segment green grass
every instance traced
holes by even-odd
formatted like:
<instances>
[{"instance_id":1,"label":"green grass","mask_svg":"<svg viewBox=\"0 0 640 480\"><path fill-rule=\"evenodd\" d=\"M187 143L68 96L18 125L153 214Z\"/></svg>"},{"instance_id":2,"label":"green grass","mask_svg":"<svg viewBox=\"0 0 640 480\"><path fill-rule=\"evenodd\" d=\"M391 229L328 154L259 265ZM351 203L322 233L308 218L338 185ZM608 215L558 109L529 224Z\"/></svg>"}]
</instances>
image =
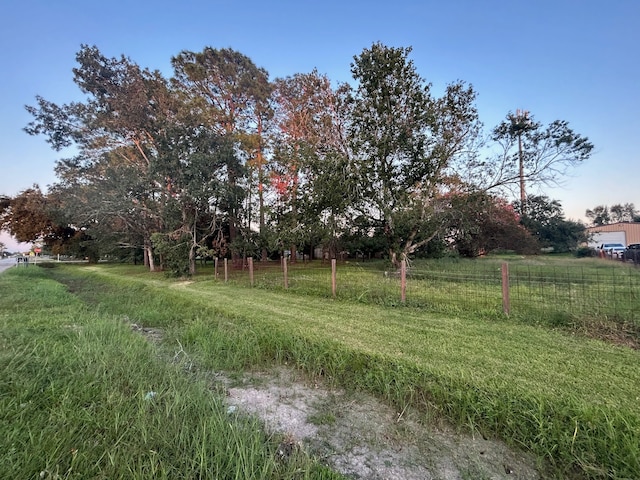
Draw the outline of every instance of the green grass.
<instances>
[{"instance_id":1,"label":"green grass","mask_svg":"<svg viewBox=\"0 0 640 480\"><path fill-rule=\"evenodd\" d=\"M212 393L204 379L185 375L179 366L165 362L146 340L132 332L128 324L109 312L109 302L117 302L118 288L99 289L95 295L78 281L74 286L83 289L88 306L63 285L48 278L50 272L35 267L26 269L13 269L0 275L0 440L0 479L69 479L73 478L132 479L164 478L169 479L217 478L224 479L336 479L341 477L298 453L284 462L277 455L279 439L268 437L256 420L228 414L222 399ZM146 292L134 286L128 293L144 298ZM110 297L108 303L100 304L98 297Z\"/></svg>"},{"instance_id":2,"label":"green grass","mask_svg":"<svg viewBox=\"0 0 640 480\"><path fill-rule=\"evenodd\" d=\"M192 282L171 281L160 275L125 266L103 266L97 267L52 269L50 274L64 282L82 278L83 289L76 292L102 309L130 317L131 321L163 326L207 368L241 369L278 362L291 364L339 384L372 392L403 408L408 404L420 408L426 417L444 416L462 428L479 430L486 435L496 435L549 461L555 474L561 477L574 475L595 478L640 478L640 391L639 352L501 317L463 316L427 313L418 308L389 306L348 299L336 301L294 290L249 289L234 282L226 284L199 276Z\"/></svg>"},{"instance_id":3,"label":"green grass","mask_svg":"<svg viewBox=\"0 0 640 480\"><path fill-rule=\"evenodd\" d=\"M503 317L501 278L501 265L505 262L509 263L510 291L510 316L525 323L570 328L576 330L601 329L602 325L623 334L630 329L640 334L640 269L622 262L597 259L579 259L563 256L524 257L512 255L471 260L455 258L413 261L409 270L405 305L436 313L482 316L487 319ZM381 260L361 263L353 262L338 265L337 284L337 299L392 307L400 303L400 288L398 275ZM330 266L316 263L289 265L289 289L295 293L325 298L332 298ZM266 267L256 262L255 288L283 291L283 275L277 263L272 262ZM248 272L235 270L230 275L230 283L249 286ZM213 270L207 266L196 279L211 276Z\"/></svg>"}]
</instances>

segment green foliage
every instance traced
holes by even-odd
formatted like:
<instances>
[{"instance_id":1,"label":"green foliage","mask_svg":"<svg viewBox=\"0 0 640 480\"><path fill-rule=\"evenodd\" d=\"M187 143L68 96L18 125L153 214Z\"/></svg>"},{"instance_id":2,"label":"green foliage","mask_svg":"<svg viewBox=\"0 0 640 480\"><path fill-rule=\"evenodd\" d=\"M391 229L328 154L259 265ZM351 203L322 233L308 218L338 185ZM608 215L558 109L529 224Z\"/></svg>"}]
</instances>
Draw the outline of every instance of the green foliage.
<instances>
[{"instance_id":1,"label":"green foliage","mask_svg":"<svg viewBox=\"0 0 640 480\"><path fill-rule=\"evenodd\" d=\"M174 277L187 277L191 275L189 259L189 253L191 246L190 242L191 238L187 235L183 235L175 237L158 233L152 234L152 240L156 253L162 257L166 275Z\"/></svg>"},{"instance_id":2,"label":"green foliage","mask_svg":"<svg viewBox=\"0 0 640 480\"><path fill-rule=\"evenodd\" d=\"M576 250L579 244L587 241L587 234L586 227L580 222L565 219L560 203L556 200L551 200L545 196L528 196L523 206L518 202L514 203L515 208L521 215L521 223L538 241L541 247L553 249L553 253L566 253Z\"/></svg>"},{"instance_id":3,"label":"green foliage","mask_svg":"<svg viewBox=\"0 0 640 480\"><path fill-rule=\"evenodd\" d=\"M358 179L362 202L358 206L385 235L388 250L393 262L397 265L397 254L404 257L413 253L440 232L442 220L438 214L442 209L438 199L439 189L444 185L448 167L464 153L476 136L479 128L477 112L474 103L476 94L472 87L460 82L448 85L443 98L433 98L430 93L430 86L419 76L413 62L408 58L411 48L392 48L376 43L356 57L352 66L353 78L359 82L352 101L352 119L349 132L351 144L360 171Z\"/></svg>"}]
</instances>

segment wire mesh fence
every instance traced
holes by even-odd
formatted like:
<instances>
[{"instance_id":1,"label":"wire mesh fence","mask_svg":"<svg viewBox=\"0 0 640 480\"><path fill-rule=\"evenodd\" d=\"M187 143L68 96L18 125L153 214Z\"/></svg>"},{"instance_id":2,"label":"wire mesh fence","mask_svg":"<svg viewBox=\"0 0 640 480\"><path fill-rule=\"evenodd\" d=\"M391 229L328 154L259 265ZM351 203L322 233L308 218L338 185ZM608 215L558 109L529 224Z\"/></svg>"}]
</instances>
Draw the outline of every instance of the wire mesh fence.
<instances>
[{"instance_id":1,"label":"wire mesh fence","mask_svg":"<svg viewBox=\"0 0 640 480\"><path fill-rule=\"evenodd\" d=\"M286 273L282 262L255 263L250 277L248 265L230 272L228 280L249 286L252 277L252 287L270 289L289 290L320 297L333 297L374 304L394 305L402 303L434 312L458 314L504 315L506 310L510 315L547 323L562 323L582 319L603 319L640 325L640 268L609 262L586 266L552 266L544 264L508 264L508 274L505 279L501 262L439 262L415 264L407 269L404 303L401 296L402 280L399 270L391 269L380 262L339 262L336 270L332 275L331 262L316 262L287 264Z\"/></svg>"}]
</instances>

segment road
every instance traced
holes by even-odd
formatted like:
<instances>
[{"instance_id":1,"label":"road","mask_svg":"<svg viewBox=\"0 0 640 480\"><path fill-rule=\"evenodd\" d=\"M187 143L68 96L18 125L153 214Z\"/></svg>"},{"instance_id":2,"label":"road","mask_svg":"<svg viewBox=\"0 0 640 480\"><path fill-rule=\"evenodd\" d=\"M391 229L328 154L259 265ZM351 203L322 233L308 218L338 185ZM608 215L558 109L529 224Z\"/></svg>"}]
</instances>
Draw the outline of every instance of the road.
<instances>
[{"instance_id":1,"label":"road","mask_svg":"<svg viewBox=\"0 0 640 480\"><path fill-rule=\"evenodd\" d=\"M11 257L9 258L4 258L0 259L0 273L9 268L15 266L17 262L16 258Z\"/></svg>"}]
</instances>

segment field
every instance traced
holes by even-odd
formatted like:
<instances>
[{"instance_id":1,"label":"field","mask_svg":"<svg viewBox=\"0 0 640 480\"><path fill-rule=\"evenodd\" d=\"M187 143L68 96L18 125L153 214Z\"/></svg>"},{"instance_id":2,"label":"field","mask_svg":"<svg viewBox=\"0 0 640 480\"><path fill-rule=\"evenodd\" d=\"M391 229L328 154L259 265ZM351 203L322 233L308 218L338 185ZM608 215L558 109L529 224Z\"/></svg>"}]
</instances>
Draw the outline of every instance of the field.
<instances>
[{"instance_id":1,"label":"field","mask_svg":"<svg viewBox=\"0 0 640 480\"><path fill-rule=\"evenodd\" d=\"M132 334L121 321L164 329L166 343L178 342L205 369L242 372L247 369L287 364L334 385L374 394L402 411L408 408L420 413L425 424L444 419L461 429L499 438L538 457L546 476L561 478L640 478L640 392L639 351L619 344L622 331L633 345L637 272L623 265L580 263L581 279L615 268L625 290L615 309L626 315L563 311L546 318L545 294L528 307L514 299L514 314L501 314L500 286L489 280L477 280L467 264L452 261L412 266L405 305L398 302L397 279L380 265L340 265L338 294L333 300L327 268L293 267L288 290L281 285L279 268L256 270L252 289L245 272L232 272L228 282L214 278L210 266L190 281L172 280L139 267L115 265L14 269L0 276L3 295L0 303L2 366L0 406L3 412L0 472L1 478L33 478L42 471L51 478L72 478L71 472L110 472L103 478L197 478L197 468L207 468L220 478L339 478L300 451L294 462L278 462L273 454L280 440L257 434L241 420L230 424L221 405L204 400L202 387L153 353L152 347ZM425 272L466 272L476 286L440 287ZM218 440L229 458L208 457L202 445ZM533 260L538 271L568 271L569 265ZM569 290L575 305L592 287L586 284ZM162 405L144 399L153 388L163 397ZM599 290L598 303L603 310L613 295ZM214 421L220 438L208 439ZM61 435L59 425L78 425ZM615 335L589 339L604 331ZM155 451L172 452L159 459ZM125 433L120 425L133 424ZM90 445L88 452L76 447Z\"/></svg>"}]
</instances>

